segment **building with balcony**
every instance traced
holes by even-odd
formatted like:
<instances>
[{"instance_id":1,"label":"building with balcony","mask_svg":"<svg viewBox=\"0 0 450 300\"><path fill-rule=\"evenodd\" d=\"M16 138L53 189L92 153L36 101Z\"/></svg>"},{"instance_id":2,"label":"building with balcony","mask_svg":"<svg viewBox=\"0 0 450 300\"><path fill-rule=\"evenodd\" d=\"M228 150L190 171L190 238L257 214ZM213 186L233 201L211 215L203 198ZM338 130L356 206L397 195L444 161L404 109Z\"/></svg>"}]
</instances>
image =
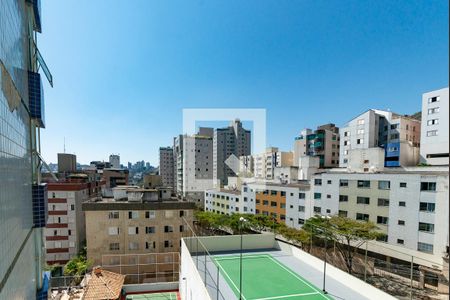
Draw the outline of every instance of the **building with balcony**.
<instances>
[{"instance_id":1,"label":"building with balcony","mask_svg":"<svg viewBox=\"0 0 450 300\"><path fill-rule=\"evenodd\" d=\"M420 160L423 163L433 165L449 165L449 87L446 88L425 93L422 95L422 120L421 129L422 133L421 137Z\"/></svg>"},{"instance_id":2,"label":"building with balcony","mask_svg":"<svg viewBox=\"0 0 450 300\"><path fill-rule=\"evenodd\" d=\"M329 123L318 127L314 132L310 129L304 129L299 136L295 138L293 160L295 166L298 166L300 157L305 156L310 156L319 157L319 168L330 168L339 166L339 143L340 145L339 128L334 125L336 124Z\"/></svg>"}]
</instances>

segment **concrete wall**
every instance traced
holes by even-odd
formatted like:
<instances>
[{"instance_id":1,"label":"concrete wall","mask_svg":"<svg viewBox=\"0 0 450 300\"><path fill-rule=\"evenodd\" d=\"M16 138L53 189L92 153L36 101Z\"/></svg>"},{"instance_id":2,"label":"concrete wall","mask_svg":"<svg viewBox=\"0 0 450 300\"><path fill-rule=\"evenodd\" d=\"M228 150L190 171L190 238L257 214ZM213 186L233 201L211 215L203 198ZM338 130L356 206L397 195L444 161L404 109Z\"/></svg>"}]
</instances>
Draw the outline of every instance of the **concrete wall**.
<instances>
[{"instance_id":1,"label":"concrete wall","mask_svg":"<svg viewBox=\"0 0 450 300\"><path fill-rule=\"evenodd\" d=\"M201 252L204 247L211 253L221 251L230 251L240 249L240 243L241 239L240 235L233 235L229 236L215 236L201 237L199 240L198 251ZM269 233L265 233L263 234L257 234L243 235L243 249L270 249L275 247L275 242L274 235ZM187 249L194 253L197 251L197 242L195 238L184 238L183 241L187 244Z\"/></svg>"}]
</instances>

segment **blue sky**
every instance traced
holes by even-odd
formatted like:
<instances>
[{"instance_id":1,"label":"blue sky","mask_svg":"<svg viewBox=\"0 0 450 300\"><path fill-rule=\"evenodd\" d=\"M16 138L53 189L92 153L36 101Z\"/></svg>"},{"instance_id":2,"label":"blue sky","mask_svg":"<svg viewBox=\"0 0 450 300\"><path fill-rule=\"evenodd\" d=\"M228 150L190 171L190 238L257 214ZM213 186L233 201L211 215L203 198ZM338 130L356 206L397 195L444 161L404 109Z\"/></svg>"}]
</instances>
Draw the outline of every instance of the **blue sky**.
<instances>
[{"instance_id":1,"label":"blue sky","mask_svg":"<svg viewBox=\"0 0 450 300\"><path fill-rule=\"evenodd\" d=\"M389 109L401 113L409 114L420 110L421 93L448 86L448 1L374 1L315 0L307 1L232 1L68 0L63 1L43 0L42 5L43 31L37 42L54 77L54 88L45 87L47 129L42 132L43 155L48 162L56 162L56 153L63 151L63 141L65 136L67 152L77 154L79 162L86 163L92 160L107 160L110 153L120 153L122 162L144 160L157 166L159 146L172 145L172 137L182 132L182 108L267 108L267 144L286 150L291 149L294 138L301 129L331 122L341 125L367 108Z\"/></svg>"}]
</instances>

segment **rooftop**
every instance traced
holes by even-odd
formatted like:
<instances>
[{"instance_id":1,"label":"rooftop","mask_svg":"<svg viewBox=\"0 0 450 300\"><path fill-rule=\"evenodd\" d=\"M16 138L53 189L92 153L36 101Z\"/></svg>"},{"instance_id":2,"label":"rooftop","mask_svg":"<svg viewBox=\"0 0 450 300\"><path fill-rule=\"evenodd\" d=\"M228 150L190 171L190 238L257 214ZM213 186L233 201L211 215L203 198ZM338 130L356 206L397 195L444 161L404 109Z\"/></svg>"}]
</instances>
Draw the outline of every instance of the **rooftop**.
<instances>
[{"instance_id":1,"label":"rooftop","mask_svg":"<svg viewBox=\"0 0 450 300\"><path fill-rule=\"evenodd\" d=\"M309 300L322 299L355 299L364 300L395 299L395 298L351 275L328 264L326 268L325 285L324 284L324 262L317 258L295 247L275 239L272 234L262 234L258 235L243 235L243 241L242 270L240 266L240 235L184 238L182 242L182 261L181 276L186 282L180 286L185 285L184 289L180 288L180 294L186 293L196 299L213 299L221 300L238 299L241 290L243 300L305 299Z\"/></svg>"},{"instance_id":2,"label":"rooftop","mask_svg":"<svg viewBox=\"0 0 450 300\"><path fill-rule=\"evenodd\" d=\"M120 274L104 270L99 267L94 268L91 274L91 278L88 282L85 291L83 299L89 300L118 299L121 293L122 288L124 281L125 276Z\"/></svg>"},{"instance_id":3,"label":"rooftop","mask_svg":"<svg viewBox=\"0 0 450 300\"><path fill-rule=\"evenodd\" d=\"M192 202L171 200L162 200L142 202L138 201L117 201L112 198L98 198L82 203L82 211L91 211L114 210L144 210L185 209L194 209L196 204Z\"/></svg>"}]
</instances>

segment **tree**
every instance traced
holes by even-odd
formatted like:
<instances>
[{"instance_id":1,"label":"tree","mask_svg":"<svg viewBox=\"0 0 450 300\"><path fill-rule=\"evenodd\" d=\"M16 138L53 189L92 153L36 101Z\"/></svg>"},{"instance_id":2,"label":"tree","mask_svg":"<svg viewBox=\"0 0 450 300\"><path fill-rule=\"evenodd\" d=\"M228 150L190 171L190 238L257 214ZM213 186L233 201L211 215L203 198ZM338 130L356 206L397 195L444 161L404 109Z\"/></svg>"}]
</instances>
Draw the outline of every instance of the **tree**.
<instances>
[{"instance_id":1,"label":"tree","mask_svg":"<svg viewBox=\"0 0 450 300\"><path fill-rule=\"evenodd\" d=\"M316 216L307 220L302 228L314 236L317 236L331 241L336 243L336 247L344 258L348 273L352 274L353 259L357 249L367 241L375 239L381 235L381 233L377 231L378 227L374 223L369 221L365 222L338 216L334 216L329 219Z\"/></svg>"},{"instance_id":2,"label":"tree","mask_svg":"<svg viewBox=\"0 0 450 300\"><path fill-rule=\"evenodd\" d=\"M83 247L79 254L67 262L65 266L64 267L64 275L69 276L74 276L75 278L74 277L75 284L78 284L81 280L82 277L92 265L92 261L88 260L86 255L86 251L85 247Z\"/></svg>"}]
</instances>

